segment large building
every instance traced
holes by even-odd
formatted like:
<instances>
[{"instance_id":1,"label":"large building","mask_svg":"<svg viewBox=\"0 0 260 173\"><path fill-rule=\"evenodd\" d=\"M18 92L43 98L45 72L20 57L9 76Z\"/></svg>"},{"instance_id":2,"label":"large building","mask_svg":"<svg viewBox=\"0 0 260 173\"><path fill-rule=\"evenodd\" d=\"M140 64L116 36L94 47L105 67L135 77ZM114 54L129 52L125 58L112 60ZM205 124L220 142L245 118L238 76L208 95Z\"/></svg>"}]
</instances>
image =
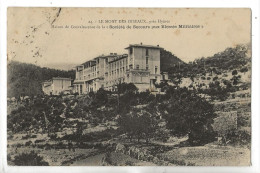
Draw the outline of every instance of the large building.
<instances>
[{"instance_id":1,"label":"large building","mask_svg":"<svg viewBox=\"0 0 260 173\"><path fill-rule=\"evenodd\" d=\"M157 91L154 83L159 83L163 80L168 80L168 76L167 73L161 73L160 68L160 51L161 47L157 46L145 45L141 44L130 44L126 49L128 50L128 54L118 55L115 53L111 53L108 55L103 55L95 58L80 65L76 66L76 77L74 83L74 90L80 94L87 93L91 91L96 91L100 88L104 88L105 90L114 91L117 89L117 85L121 83L131 83L135 84L140 91Z\"/></svg>"},{"instance_id":2,"label":"large building","mask_svg":"<svg viewBox=\"0 0 260 173\"><path fill-rule=\"evenodd\" d=\"M42 89L44 93L44 94L49 95L58 95L62 93L67 94L65 93L69 93L73 90L72 89L71 79L69 78L53 77L53 78L47 81L44 81L42 84Z\"/></svg>"}]
</instances>

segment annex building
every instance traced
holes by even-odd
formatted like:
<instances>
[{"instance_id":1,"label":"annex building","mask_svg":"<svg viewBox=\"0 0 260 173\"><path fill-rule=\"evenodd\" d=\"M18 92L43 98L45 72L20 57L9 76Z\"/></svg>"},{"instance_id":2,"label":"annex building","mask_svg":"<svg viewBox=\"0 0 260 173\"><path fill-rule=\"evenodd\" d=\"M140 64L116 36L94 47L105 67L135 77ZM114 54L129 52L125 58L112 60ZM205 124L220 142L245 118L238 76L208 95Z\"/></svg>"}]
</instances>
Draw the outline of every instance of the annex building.
<instances>
[{"instance_id":1,"label":"annex building","mask_svg":"<svg viewBox=\"0 0 260 173\"><path fill-rule=\"evenodd\" d=\"M96 91L103 87L105 90L114 91L117 89L117 85L121 83L131 83L135 84L139 91L144 91L148 90L152 92L156 92L157 88L155 87L155 83L159 83L164 80L168 80L168 74L160 72L160 50L162 49L159 45L155 46L149 45L145 45L141 44L131 44L125 48L128 52L128 54L119 55L115 53L110 53L109 55L105 55L99 56L91 60L77 66L76 67L76 77L73 84L74 86L74 92L78 92L80 94L85 94L92 91Z\"/></svg>"},{"instance_id":2,"label":"annex building","mask_svg":"<svg viewBox=\"0 0 260 173\"><path fill-rule=\"evenodd\" d=\"M42 91L47 95L58 95L62 93L66 94L71 92L72 90L72 85L71 81L73 81L69 78L55 77L52 78L52 79L45 81L42 84Z\"/></svg>"}]
</instances>

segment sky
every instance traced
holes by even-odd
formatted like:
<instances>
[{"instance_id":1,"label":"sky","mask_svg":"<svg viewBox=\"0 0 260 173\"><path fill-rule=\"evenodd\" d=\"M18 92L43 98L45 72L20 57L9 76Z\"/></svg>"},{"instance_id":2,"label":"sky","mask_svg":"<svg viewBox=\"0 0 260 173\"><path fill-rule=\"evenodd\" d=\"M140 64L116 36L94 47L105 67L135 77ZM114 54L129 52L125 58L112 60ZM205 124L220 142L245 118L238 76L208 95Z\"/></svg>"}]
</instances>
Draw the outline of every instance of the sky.
<instances>
[{"instance_id":1,"label":"sky","mask_svg":"<svg viewBox=\"0 0 260 173\"><path fill-rule=\"evenodd\" d=\"M9 7L8 12L7 27L8 33L7 37L8 59L22 62L31 63L41 66L59 66L67 64L80 64L103 54L116 53L120 54L127 53L126 47L130 44L138 44L159 45L165 49L170 51L182 60L186 62L192 61L198 58L211 56L226 49L228 47L233 47L239 44L248 44L251 40L251 13L250 9L223 9L219 8L205 9L194 8L190 9L179 9L165 8L161 9L127 8L37 8L21 8ZM72 28L71 25L76 26L107 27L113 25L115 29L88 29ZM162 29L158 20L165 21L164 25L173 26L177 26L177 28ZM196 25L201 28L178 28L179 25ZM149 26L149 29L134 29L133 25L144 27ZM131 29L116 29L127 25L131 26ZM139 20L146 21L146 23L138 23L132 20ZM125 20L127 23L119 23L119 20ZM159 26L160 28L151 29L153 26ZM109 23L115 21L116 19L116 23ZM68 28L64 28L67 24Z\"/></svg>"}]
</instances>

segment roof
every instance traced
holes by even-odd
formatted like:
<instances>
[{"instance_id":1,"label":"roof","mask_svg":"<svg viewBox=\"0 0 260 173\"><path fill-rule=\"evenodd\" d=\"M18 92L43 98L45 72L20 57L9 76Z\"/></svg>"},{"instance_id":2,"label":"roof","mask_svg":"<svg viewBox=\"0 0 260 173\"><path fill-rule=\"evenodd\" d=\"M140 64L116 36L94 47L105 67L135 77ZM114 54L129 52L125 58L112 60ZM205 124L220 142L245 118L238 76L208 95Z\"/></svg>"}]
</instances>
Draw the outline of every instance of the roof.
<instances>
[{"instance_id":1,"label":"roof","mask_svg":"<svg viewBox=\"0 0 260 173\"><path fill-rule=\"evenodd\" d=\"M131 47L138 47L147 48L160 49L164 49L161 47L158 46L160 45L155 46L151 45L137 44L130 44L129 46L124 49L129 49Z\"/></svg>"},{"instance_id":2,"label":"roof","mask_svg":"<svg viewBox=\"0 0 260 173\"><path fill-rule=\"evenodd\" d=\"M96 60L102 58L102 59L110 57L116 58L115 59L111 61L113 61L123 58L127 57L129 55L125 54L119 54L115 53L111 54L111 53L107 55L102 55L95 58L87 61L83 63L80 65L78 66L84 66L86 64L91 63L90 67L91 65L91 67L96 65Z\"/></svg>"},{"instance_id":3,"label":"roof","mask_svg":"<svg viewBox=\"0 0 260 173\"><path fill-rule=\"evenodd\" d=\"M57 77L53 77L52 80L73 80L71 78Z\"/></svg>"},{"instance_id":4,"label":"roof","mask_svg":"<svg viewBox=\"0 0 260 173\"><path fill-rule=\"evenodd\" d=\"M42 86L45 87L45 88L51 86L51 84L46 85Z\"/></svg>"},{"instance_id":5,"label":"roof","mask_svg":"<svg viewBox=\"0 0 260 173\"><path fill-rule=\"evenodd\" d=\"M129 56L126 54L122 54L124 55L119 55L115 57L116 58L108 62L111 63L117 61L124 58L127 58Z\"/></svg>"}]
</instances>

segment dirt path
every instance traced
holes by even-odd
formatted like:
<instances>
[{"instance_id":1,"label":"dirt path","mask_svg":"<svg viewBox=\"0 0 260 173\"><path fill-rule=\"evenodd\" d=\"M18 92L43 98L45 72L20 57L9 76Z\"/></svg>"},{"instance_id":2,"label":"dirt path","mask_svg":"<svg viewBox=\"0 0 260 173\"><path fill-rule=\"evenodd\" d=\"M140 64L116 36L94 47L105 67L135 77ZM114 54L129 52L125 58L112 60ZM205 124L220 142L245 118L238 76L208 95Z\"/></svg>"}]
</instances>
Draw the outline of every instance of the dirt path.
<instances>
[{"instance_id":1,"label":"dirt path","mask_svg":"<svg viewBox=\"0 0 260 173\"><path fill-rule=\"evenodd\" d=\"M88 158L76 161L72 164L69 166L102 166L102 159L105 155L105 153L101 153L101 154L96 155L88 157Z\"/></svg>"}]
</instances>

